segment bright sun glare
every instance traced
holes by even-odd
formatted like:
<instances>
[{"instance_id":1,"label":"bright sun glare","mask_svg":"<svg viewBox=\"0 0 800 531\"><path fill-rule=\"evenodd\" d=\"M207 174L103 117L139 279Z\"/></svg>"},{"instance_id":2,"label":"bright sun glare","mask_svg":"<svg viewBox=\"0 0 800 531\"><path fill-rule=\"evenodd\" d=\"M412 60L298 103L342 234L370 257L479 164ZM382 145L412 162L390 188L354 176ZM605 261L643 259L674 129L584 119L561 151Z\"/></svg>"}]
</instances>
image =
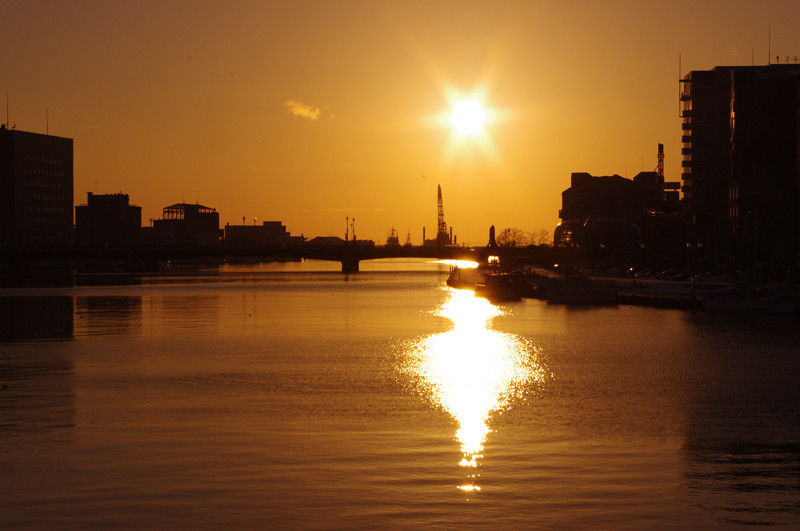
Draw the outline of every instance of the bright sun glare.
<instances>
[{"instance_id":1,"label":"bright sun glare","mask_svg":"<svg viewBox=\"0 0 800 531\"><path fill-rule=\"evenodd\" d=\"M460 136L477 136L483 131L483 127L487 119L487 113L481 105L476 99L463 99L455 102L450 116L450 120L456 132Z\"/></svg>"}]
</instances>

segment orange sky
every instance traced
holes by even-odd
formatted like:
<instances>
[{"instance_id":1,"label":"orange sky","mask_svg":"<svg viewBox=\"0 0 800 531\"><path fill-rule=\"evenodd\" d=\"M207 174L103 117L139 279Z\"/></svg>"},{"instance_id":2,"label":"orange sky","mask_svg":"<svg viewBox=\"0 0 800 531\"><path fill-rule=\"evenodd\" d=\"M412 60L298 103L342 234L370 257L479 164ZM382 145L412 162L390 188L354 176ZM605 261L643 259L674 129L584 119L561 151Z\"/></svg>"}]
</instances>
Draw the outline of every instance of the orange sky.
<instances>
[{"instance_id":1,"label":"orange sky","mask_svg":"<svg viewBox=\"0 0 800 531\"><path fill-rule=\"evenodd\" d=\"M462 241L485 244L489 225L552 230L571 171L627 175L656 167L656 143L665 143L667 179L679 180L680 124L677 114L677 55L682 52L684 71L736 64L766 63L768 20L772 20L772 56L800 55L800 2L781 2L321 2L78 2L11 1L0 2L3 51L0 55L0 91L9 91L12 124L23 130L45 131L45 107L49 107L50 133L75 138L75 202L83 203L87 191L129 193L143 208L143 222L159 216L163 206L183 200L200 202L219 209L222 223L281 219L291 232L308 236L344 233L344 216L355 216L358 236L383 242L392 225L418 243L423 225L435 232L437 182L443 186L446 218ZM451 127L436 121L448 108L448 94L481 91L497 119L488 125L483 138L456 140Z\"/></svg>"}]
</instances>

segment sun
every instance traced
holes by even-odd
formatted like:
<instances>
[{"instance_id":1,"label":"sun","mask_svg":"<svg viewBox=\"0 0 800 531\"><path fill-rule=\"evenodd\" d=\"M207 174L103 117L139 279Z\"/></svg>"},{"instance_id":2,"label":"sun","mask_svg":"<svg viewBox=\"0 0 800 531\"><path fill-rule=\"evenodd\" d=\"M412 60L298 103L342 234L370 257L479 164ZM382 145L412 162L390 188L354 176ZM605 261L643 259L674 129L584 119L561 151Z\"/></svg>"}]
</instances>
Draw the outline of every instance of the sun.
<instances>
[{"instance_id":1,"label":"sun","mask_svg":"<svg viewBox=\"0 0 800 531\"><path fill-rule=\"evenodd\" d=\"M474 99L462 99L456 101L453 105L452 111L450 115L450 121L455 131L459 136L466 137L472 137L477 136L483 132L483 127L487 120L487 113L478 100Z\"/></svg>"}]
</instances>

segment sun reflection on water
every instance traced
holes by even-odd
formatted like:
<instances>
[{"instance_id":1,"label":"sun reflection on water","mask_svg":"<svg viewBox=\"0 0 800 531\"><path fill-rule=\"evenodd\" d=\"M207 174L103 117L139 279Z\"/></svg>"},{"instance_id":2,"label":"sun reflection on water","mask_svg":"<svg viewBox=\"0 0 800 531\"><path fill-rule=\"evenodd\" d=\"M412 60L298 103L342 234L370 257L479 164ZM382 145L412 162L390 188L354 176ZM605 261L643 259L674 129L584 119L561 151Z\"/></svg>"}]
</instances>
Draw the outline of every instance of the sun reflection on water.
<instances>
[{"instance_id":1,"label":"sun reflection on water","mask_svg":"<svg viewBox=\"0 0 800 531\"><path fill-rule=\"evenodd\" d=\"M418 379L433 401L449 413L458 423L456 437L460 443L462 455L459 465L468 469L467 482L457 488L465 492L481 491L475 480L479 475L476 471L482 458L483 446L490 431L489 422L492 414L508 408L514 399L521 396L528 384L542 381L544 372L536 359L536 349L532 344L516 336L489 329L491 319L502 313L498 307L466 290L448 290L448 299L434 312L452 321L453 327L449 331L420 339L407 352L409 363L406 370Z\"/></svg>"}]
</instances>

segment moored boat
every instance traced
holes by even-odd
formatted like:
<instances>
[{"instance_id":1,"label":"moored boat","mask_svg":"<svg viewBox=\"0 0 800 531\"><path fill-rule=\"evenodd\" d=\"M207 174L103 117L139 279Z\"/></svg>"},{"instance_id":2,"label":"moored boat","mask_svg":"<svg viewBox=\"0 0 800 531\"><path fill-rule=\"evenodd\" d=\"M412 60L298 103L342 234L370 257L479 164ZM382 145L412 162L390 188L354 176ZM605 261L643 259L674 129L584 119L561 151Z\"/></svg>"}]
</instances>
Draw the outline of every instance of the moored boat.
<instances>
[{"instance_id":1,"label":"moored boat","mask_svg":"<svg viewBox=\"0 0 800 531\"><path fill-rule=\"evenodd\" d=\"M475 285L482 279L482 273L478 273L478 269L470 268L465 269L454 266L451 271L445 283L450 287L457 289L474 289Z\"/></svg>"},{"instance_id":2,"label":"moored boat","mask_svg":"<svg viewBox=\"0 0 800 531\"><path fill-rule=\"evenodd\" d=\"M476 296L484 297L493 302L519 301L523 296L525 289L529 287L521 276L507 273L493 273L484 275L484 281L475 284L475 292Z\"/></svg>"}]
</instances>

